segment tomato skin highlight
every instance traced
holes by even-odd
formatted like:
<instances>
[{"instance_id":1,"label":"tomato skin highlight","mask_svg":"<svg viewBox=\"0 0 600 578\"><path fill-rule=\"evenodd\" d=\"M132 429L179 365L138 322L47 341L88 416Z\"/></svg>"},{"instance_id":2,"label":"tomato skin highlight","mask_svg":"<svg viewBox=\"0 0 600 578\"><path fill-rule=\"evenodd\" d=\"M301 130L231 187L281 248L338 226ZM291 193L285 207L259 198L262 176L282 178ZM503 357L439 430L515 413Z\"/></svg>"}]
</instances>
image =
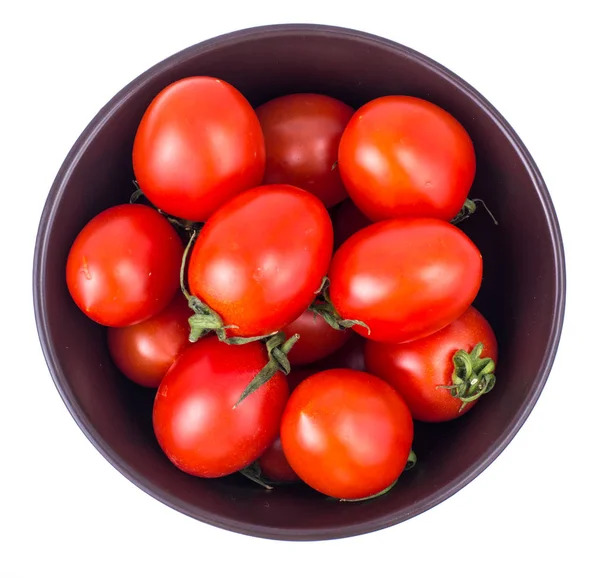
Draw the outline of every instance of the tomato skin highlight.
<instances>
[{"instance_id":1,"label":"tomato skin highlight","mask_svg":"<svg viewBox=\"0 0 600 578\"><path fill-rule=\"evenodd\" d=\"M464 203L474 180L476 160L473 144L467 132L457 120L447 112L431 102L410 96L384 96L371 101L356 111L343 134L339 150L339 163L341 176L348 193L359 209L373 221L403 217L432 217L449 221L456 216Z\"/></svg>"},{"instance_id":2,"label":"tomato skin highlight","mask_svg":"<svg viewBox=\"0 0 600 578\"><path fill-rule=\"evenodd\" d=\"M320 316L307 309L293 322L282 329L288 339L295 334L299 334L300 338L288 355L288 359L292 365L305 365L325 358L341 348L353 334L350 330L341 331L334 329Z\"/></svg>"},{"instance_id":3,"label":"tomato skin highlight","mask_svg":"<svg viewBox=\"0 0 600 578\"><path fill-rule=\"evenodd\" d=\"M392 343L406 342L425 337L439 330L459 317L473 302L481 286L483 267L481 254L472 241L460 230L447 222L435 219L395 219L374 224L356 233L335 253L330 269L330 296L335 309L343 318L361 320L369 326L370 332L358 325L352 326L355 331L368 339Z\"/></svg>"},{"instance_id":4,"label":"tomato skin highlight","mask_svg":"<svg viewBox=\"0 0 600 578\"><path fill-rule=\"evenodd\" d=\"M190 344L189 337L190 330L188 319L192 313L183 295L179 291L170 304L155 316L138 324L116 328L108 328L107 336L110 355L118 369L133 382L145 387L158 388L162 379L175 360Z\"/></svg>"},{"instance_id":5,"label":"tomato skin highlight","mask_svg":"<svg viewBox=\"0 0 600 578\"><path fill-rule=\"evenodd\" d=\"M228 335L247 336L267 335L280 330L300 316L312 303L326 273L331 259L333 240L331 220L323 204L313 195L298 188L286 185L266 185L249 190L238 196L217 211L200 232L189 261L188 276L190 291L219 314L226 325L238 326L228 330Z\"/></svg>"},{"instance_id":6,"label":"tomato skin highlight","mask_svg":"<svg viewBox=\"0 0 600 578\"><path fill-rule=\"evenodd\" d=\"M179 287L179 271L183 250L181 241L169 222L156 211L146 206L127 204L109 208L90 220L76 238L69 252L66 267L66 281L71 296L80 309L95 322L109 327L122 327L141 322L157 314L168 305Z\"/></svg>"},{"instance_id":7,"label":"tomato skin highlight","mask_svg":"<svg viewBox=\"0 0 600 578\"><path fill-rule=\"evenodd\" d=\"M276 98L260 106L256 110L265 138L266 155L265 184L290 184L308 191L316 196L328 207L335 205L348 196L340 177L337 161L339 143L343 132L354 112L352 108L340 101L325 95L307 93L288 95Z\"/></svg>"},{"instance_id":8,"label":"tomato skin highlight","mask_svg":"<svg viewBox=\"0 0 600 578\"><path fill-rule=\"evenodd\" d=\"M264 477L273 482L287 483L299 481L299 478L289 464L284 454L280 438L278 436L276 439L262 455L258 461L259 466Z\"/></svg>"},{"instance_id":9,"label":"tomato skin highlight","mask_svg":"<svg viewBox=\"0 0 600 578\"><path fill-rule=\"evenodd\" d=\"M452 357L460 349L470 352L480 342L484 345L481 357L489 357L497 363L497 342L493 330L481 313L471 306L462 316L441 330L425 338L404 344L390 344L367 341L365 348L365 358L367 370L383 379L397 390L406 402L415 420L430 422L439 422L454 419L464 414L471 409L478 400L470 402L460 411L462 400L452 397L449 390L437 386L453 384L451 378L454 368Z\"/></svg>"},{"instance_id":10,"label":"tomato skin highlight","mask_svg":"<svg viewBox=\"0 0 600 578\"><path fill-rule=\"evenodd\" d=\"M185 350L164 377L157 392L153 412L154 431L160 446L169 459L182 471L196 476L209 478L225 476L238 471L256 460L278 436L280 420L289 394L285 376L280 372L236 406L237 401L250 381L268 361L264 345L256 342L243 345L228 345L219 341L214 335L202 339Z\"/></svg>"},{"instance_id":11,"label":"tomato skin highlight","mask_svg":"<svg viewBox=\"0 0 600 578\"><path fill-rule=\"evenodd\" d=\"M341 499L359 499L374 495L388 487L400 476L407 462L413 439L413 422L408 408L398 393L384 381L366 373L343 369L336 369L315 374L303 381L292 393L282 418L281 439L285 455L292 468L303 481L316 490L329 496Z\"/></svg>"},{"instance_id":12,"label":"tomato skin highlight","mask_svg":"<svg viewBox=\"0 0 600 578\"><path fill-rule=\"evenodd\" d=\"M197 76L182 79L166 87L153 100L144 114L135 136L132 157L135 176L146 197L156 206L174 216L195 221L203 222L220 206L244 190L259 185L263 178L265 163L264 139L256 113L243 95L229 83L213 77Z\"/></svg>"}]
</instances>

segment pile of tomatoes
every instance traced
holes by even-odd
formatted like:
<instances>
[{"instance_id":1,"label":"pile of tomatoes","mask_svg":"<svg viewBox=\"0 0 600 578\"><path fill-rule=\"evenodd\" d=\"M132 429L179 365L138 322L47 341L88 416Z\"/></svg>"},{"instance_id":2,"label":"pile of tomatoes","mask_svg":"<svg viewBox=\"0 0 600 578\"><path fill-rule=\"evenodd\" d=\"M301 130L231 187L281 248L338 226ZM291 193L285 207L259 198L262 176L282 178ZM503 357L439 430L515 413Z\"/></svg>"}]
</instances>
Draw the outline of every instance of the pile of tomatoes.
<instances>
[{"instance_id":1,"label":"pile of tomatoes","mask_svg":"<svg viewBox=\"0 0 600 578\"><path fill-rule=\"evenodd\" d=\"M86 225L72 244L66 267L67 286L76 304L92 320L107 327L108 347L115 364L133 383L157 389L153 411L154 432L161 449L176 467L196 477L215 478L239 472L265 486L302 481L325 495L344 500L366 499L384 493L413 462L413 420L444 421L463 415L493 386L497 347L492 327L472 305L482 283L482 257L477 247L455 224L474 208L468 196L475 174L475 151L466 130L448 112L425 100L407 96L384 96L355 110L338 100L319 94L295 94L276 98L255 109L237 89L216 77L188 77L164 88L147 108L135 136L132 159L138 189L129 202L105 210Z\"/></svg>"}]
</instances>

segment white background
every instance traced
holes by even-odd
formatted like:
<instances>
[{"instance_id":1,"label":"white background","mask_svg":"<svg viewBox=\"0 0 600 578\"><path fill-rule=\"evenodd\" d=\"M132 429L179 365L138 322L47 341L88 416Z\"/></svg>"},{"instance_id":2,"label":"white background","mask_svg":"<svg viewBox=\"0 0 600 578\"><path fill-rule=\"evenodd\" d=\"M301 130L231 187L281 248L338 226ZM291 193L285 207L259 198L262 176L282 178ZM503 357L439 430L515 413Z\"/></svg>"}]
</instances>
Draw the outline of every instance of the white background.
<instances>
[{"instance_id":1,"label":"white background","mask_svg":"<svg viewBox=\"0 0 600 578\"><path fill-rule=\"evenodd\" d=\"M361 3L304 0L300 2L171 0L159 3L137 1L53 2L3 2L0 11L0 173L1 225L0 426L0 577L161 577L234 575L339 577L378 576L510 576L545 575L600 576L598 557L600 384L598 377L598 236L600 145L598 82L600 43L592 0L561 3L521 1L370 1ZM466 79L499 109L526 143L547 181L562 225L568 260L568 306L563 338L552 375L531 416L507 450L474 482L443 504L399 526L357 538L309 544L272 542L233 534L191 520L150 498L119 474L92 447L70 417L50 380L36 335L30 287L34 239L45 196L68 149L98 110L124 85L153 64L179 50L220 33L255 25L284 22L313 22L357 28L393 39L427 54Z\"/></svg>"}]
</instances>

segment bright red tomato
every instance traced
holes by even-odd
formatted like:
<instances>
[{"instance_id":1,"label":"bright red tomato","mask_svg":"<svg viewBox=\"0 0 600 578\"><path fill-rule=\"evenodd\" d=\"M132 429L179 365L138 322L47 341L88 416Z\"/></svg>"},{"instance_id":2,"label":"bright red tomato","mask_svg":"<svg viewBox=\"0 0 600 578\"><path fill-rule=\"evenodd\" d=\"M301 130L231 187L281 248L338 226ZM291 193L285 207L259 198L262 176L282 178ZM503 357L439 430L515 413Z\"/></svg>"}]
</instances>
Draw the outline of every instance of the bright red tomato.
<instances>
[{"instance_id":1,"label":"bright red tomato","mask_svg":"<svg viewBox=\"0 0 600 578\"><path fill-rule=\"evenodd\" d=\"M339 150L339 165L341 176L350 196L356 204L373 222L396 217L433 217L449 221L459 212L470 190L475 174L475 153L471 139L460 123L447 112L431 102L408 96L385 96L367 103L357 111L349 123L341 139Z\"/></svg>"},{"instance_id":2,"label":"bright red tomato","mask_svg":"<svg viewBox=\"0 0 600 578\"><path fill-rule=\"evenodd\" d=\"M126 204L109 208L92 219L77 236L68 255L66 270L66 278L69 291L75 302L86 315L98 323L108 326L121 327L141 322L155 315L168 305L179 286L179 277L183 248L179 237L168 221L156 211L146 206Z\"/></svg>"},{"instance_id":3,"label":"bright red tomato","mask_svg":"<svg viewBox=\"0 0 600 578\"><path fill-rule=\"evenodd\" d=\"M144 114L136 134L133 147L133 169L140 188L153 204L174 216L195 221L204 221L220 206L240 192L260 184L263 178L265 163L264 139L257 116L250 104L239 91L225 81L211 77L199 76L185 78L168 86L157 95Z\"/></svg>"},{"instance_id":4,"label":"bright red tomato","mask_svg":"<svg viewBox=\"0 0 600 578\"><path fill-rule=\"evenodd\" d=\"M238 326L229 330L230 335L245 336L266 335L279 330L299 317L312 303L326 273L331 259L333 239L331 220L323 204L313 195L295 187L284 185L268 185L252 189L238 196L216 212L201 231L191 254L188 273L190 291L218 313L226 324Z\"/></svg>"},{"instance_id":5,"label":"bright red tomato","mask_svg":"<svg viewBox=\"0 0 600 578\"><path fill-rule=\"evenodd\" d=\"M288 359L292 365L305 365L325 358L342 347L353 334L350 330L341 331L334 329L320 316L307 309L294 321L282 329L288 338L299 333L300 338L288 355Z\"/></svg>"},{"instance_id":6,"label":"bright red tomato","mask_svg":"<svg viewBox=\"0 0 600 578\"><path fill-rule=\"evenodd\" d=\"M286 458L297 475L311 487L327 495L341 499L358 499L375 495L389 486L400 476L407 462L413 439L413 422L408 408L398 393L381 379L366 373L343 369L325 371L314 375L302 382L291 395L282 418L281 439Z\"/></svg>"},{"instance_id":7,"label":"bright red tomato","mask_svg":"<svg viewBox=\"0 0 600 578\"><path fill-rule=\"evenodd\" d=\"M335 249L339 248L347 239L360 230L368 226L372 223L356 206L349 198L340 204L336 209L332 219L334 231L334 245Z\"/></svg>"},{"instance_id":8,"label":"bright red tomato","mask_svg":"<svg viewBox=\"0 0 600 578\"><path fill-rule=\"evenodd\" d=\"M469 354L478 343L484 344L481 358L491 358L495 363L497 359L497 342L493 331L488 322L474 307L470 307L463 315L443 329L423 339L403 344L387 344L368 341L365 347L365 355L368 371L382 378L396 389L403 396L415 420L434 422L450 420L465 414L477 400L470 402L461 410L463 403L460 399L453 397L448 389L438 387L452 384L452 374L454 370L453 355L460 350L464 350Z\"/></svg>"},{"instance_id":9,"label":"bright red tomato","mask_svg":"<svg viewBox=\"0 0 600 578\"><path fill-rule=\"evenodd\" d=\"M292 482L300 480L289 464L284 454L280 438L278 437L262 455L258 460L258 464L261 470L262 475L268 480L274 482Z\"/></svg>"},{"instance_id":10,"label":"bright red tomato","mask_svg":"<svg viewBox=\"0 0 600 578\"><path fill-rule=\"evenodd\" d=\"M327 207L331 207L347 197L347 193L342 183L337 164L338 149L341 136L354 111L351 107L336 99L323 95L309 93L288 95L272 100L255 109L265 137L266 155L266 165L264 184L290 184L311 192L324 202Z\"/></svg>"},{"instance_id":11,"label":"bright red tomato","mask_svg":"<svg viewBox=\"0 0 600 578\"><path fill-rule=\"evenodd\" d=\"M204 338L184 351L165 376L157 392L153 413L154 430L159 444L167 456L180 470L196 476L210 478L224 476L238 471L256 460L277 437L282 414L289 394L285 376L280 371L265 384L237 405L238 400L248 384L268 361L264 345L257 342L241 345L228 345L219 341L214 335Z\"/></svg>"},{"instance_id":12,"label":"bright red tomato","mask_svg":"<svg viewBox=\"0 0 600 578\"><path fill-rule=\"evenodd\" d=\"M189 336L190 330L188 319L192 313L182 293L178 292L170 304L156 315L145 321L131 326L108 329L108 345L111 356L115 364L129 379L138 384L147 387L158 387L162 379L179 354L190 345Z\"/></svg>"},{"instance_id":13,"label":"bright red tomato","mask_svg":"<svg viewBox=\"0 0 600 578\"><path fill-rule=\"evenodd\" d=\"M335 254L330 269L330 297L335 308L343 318L361 320L369 326L370 332L357 324L352 329L372 340L396 343L410 341L432 334L458 318L469 306L477 295L482 279L482 257L476 246L462 231L447 222L434 219L396 219L373 224L352 236Z\"/></svg>"}]
</instances>

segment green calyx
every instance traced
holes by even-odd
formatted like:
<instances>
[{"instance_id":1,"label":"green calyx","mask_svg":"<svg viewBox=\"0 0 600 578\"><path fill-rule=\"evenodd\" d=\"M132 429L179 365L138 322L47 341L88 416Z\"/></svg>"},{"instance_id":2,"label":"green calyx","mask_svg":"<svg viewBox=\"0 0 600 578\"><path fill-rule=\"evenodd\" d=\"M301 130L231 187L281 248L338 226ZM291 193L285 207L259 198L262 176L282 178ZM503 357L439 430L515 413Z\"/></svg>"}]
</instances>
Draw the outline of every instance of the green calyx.
<instances>
[{"instance_id":1,"label":"green calyx","mask_svg":"<svg viewBox=\"0 0 600 578\"><path fill-rule=\"evenodd\" d=\"M285 375L289 375L291 368L287 355L301 336L296 334L287 339L283 332L279 332L268 338L265 344L266 345L269 361L247 386L236 403L234 409L248 397L266 383L279 371L283 372Z\"/></svg>"},{"instance_id":2,"label":"green calyx","mask_svg":"<svg viewBox=\"0 0 600 578\"><path fill-rule=\"evenodd\" d=\"M455 225L467 219L476 212L477 208L477 203L480 203L485 209L496 226L498 223L493 214L482 199L473 199L467 198L464 203L463 206L459 212L450 222Z\"/></svg>"},{"instance_id":3,"label":"green calyx","mask_svg":"<svg viewBox=\"0 0 600 578\"><path fill-rule=\"evenodd\" d=\"M237 472L239 473L260 486L267 490L272 490L273 486L262 476L262 472L259 465L256 461Z\"/></svg>"},{"instance_id":4,"label":"green calyx","mask_svg":"<svg viewBox=\"0 0 600 578\"><path fill-rule=\"evenodd\" d=\"M495 370L495 362L490 358L481 358L483 347L483 343L478 343L470 353L462 349L456 352L453 357L454 369L452 376L452 385L443 385L438 387L448 389L451 395L463 402L459 411L463 410L467 404L476 400L493 389L496 381Z\"/></svg>"},{"instance_id":5,"label":"green calyx","mask_svg":"<svg viewBox=\"0 0 600 578\"><path fill-rule=\"evenodd\" d=\"M370 333L370 329L367 324L359 320L344 319L339 315L331 301L329 294L329 279L325 276L322 281L321 286L317 292L318 296L309 308L315 315L320 315L332 328L343 331L356 325L363 327Z\"/></svg>"}]
</instances>

